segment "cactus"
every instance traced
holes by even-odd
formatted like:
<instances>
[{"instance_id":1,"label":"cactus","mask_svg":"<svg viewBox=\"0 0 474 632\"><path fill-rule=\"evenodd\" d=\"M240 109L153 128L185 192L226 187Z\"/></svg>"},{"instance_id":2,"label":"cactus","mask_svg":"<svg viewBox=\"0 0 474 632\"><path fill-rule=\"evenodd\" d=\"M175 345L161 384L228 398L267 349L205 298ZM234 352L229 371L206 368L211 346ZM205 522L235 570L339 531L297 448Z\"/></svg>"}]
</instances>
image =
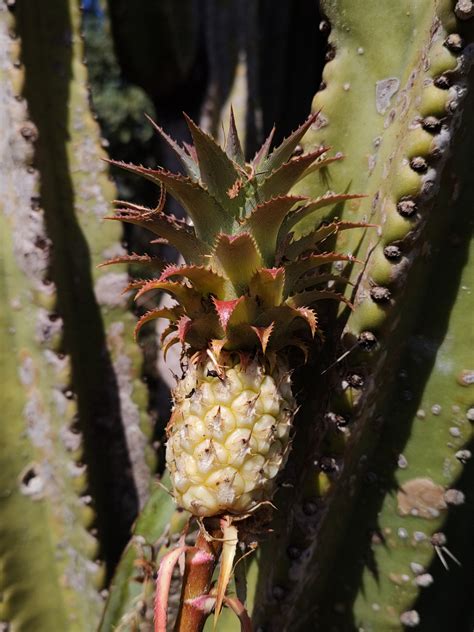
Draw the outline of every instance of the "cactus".
<instances>
[{"instance_id":1,"label":"cactus","mask_svg":"<svg viewBox=\"0 0 474 632\"><path fill-rule=\"evenodd\" d=\"M17 99L23 75L18 66L18 42L12 36L10 17L3 2L0 6L1 76L0 116L2 126L1 215L1 345L2 405L0 482L2 515L0 531L2 578L1 582L2 602L0 621L15 630L90 629L98 619L102 603L98 591L103 581L103 569L95 561L98 552L97 540L86 530L94 520L81 461L81 438L75 429L76 403L70 398L71 360L61 352L63 326L55 311L57 291L49 276L51 246L46 232L44 214L39 205L39 175L32 167L33 153L31 141L36 134L36 127L28 120L25 103Z\"/></svg>"},{"instance_id":2,"label":"cactus","mask_svg":"<svg viewBox=\"0 0 474 632\"><path fill-rule=\"evenodd\" d=\"M389 492L384 498L378 517L378 532L373 539L373 559L378 579L366 566L354 607L354 617L363 629L396 628L402 622L421 620L422 629L430 629L430 624L426 625L423 609L414 608L419 590L435 583L445 570L438 566L452 567L466 562L463 549L443 533L447 510L452 505L455 519L459 516L456 507L464 503L464 492L457 489L457 481L469 456L468 447L472 439L471 421L474 414L469 386L472 375L472 357L473 333L469 318L473 308L472 228L472 189L459 192L459 198L450 200L452 222L440 248L426 285L429 290L422 299L418 321L410 338L395 391L387 403L386 413L387 425L379 444L390 448L376 455L377 470L390 462L394 471L391 475ZM458 165L452 173L462 182L468 176L466 167L472 160L472 132L464 139L456 154ZM441 213L448 205L442 196L433 211ZM405 445L399 443L404 421L407 425L403 434ZM440 564L430 569L437 554ZM435 314L432 320L426 320L426 312Z\"/></svg>"},{"instance_id":3,"label":"cactus","mask_svg":"<svg viewBox=\"0 0 474 632\"><path fill-rule=\"evenodd\" d=\"M2 376L6 382L4 409L10 422L3 423L2 482L2 619L19 629L61 629L88 630L96 626L102 609L100 591L105 581L104 559L111 569L127 540L130 523L148 497L155 458L148 444L151 430L146 407L146 388L140 379L141 355L131 339L133 317L119 291L129 281L125 266L113 273L96 267L106 256L123 255L119 229L103 222L108 200L115 194L103 167L99 133L89 108L79 32L80 15L76 3L53 2L46 5L18 2L14 8L15 21L2 1L2 127L10 133L3 135L2 196L2 294L9 310L2 312ZM100 538L100 548L93 533Z\"/></svg>"},{"instance_id":4,"label":"cactus","mask_svg":"<svg viewBox=\"0 0 474 632\"><path fill-rule=\"evenodd\" d=\"M454 611L459 602L469 600L460 582L467 577L473 547L468 545L472 515L472 494L470 366L468 352L472 270L468 244L472 198L468 167L472 163L473 23L468 2L402 0L398 3L321 0L324 15L310 64L295 60L311 27L296 23L317 10L309 2L283 3L194 2L128 3L119 0L109 3L116 49L124 76L147 92L159 123L182 141L181 110L185 109L222 142L221 124L233 103L246 152L251 154L275 118L289 131L302 117L323 60L322 41L330 38L322 82L311 109L321 112L295 152L306 154L328 144L338 159L304 179L291 193L315 198L330 189L354 197L296 225L294 234L311 248L310 231L324 218L327 249L356 256L334 266L349 282L331 279L347 302L317 304L325 343L310 350L308 364L293 375L300 404L290 458L280 479L272 521L256 533L257 551L237 563L227 591L246 605L240 621L226 608L216 625L221 632L248 629L250 612L256 629L277 630L433 630L472 625L472 607L464 619ZM169 477L160 462L161 485L153 481L157 460L150 441L161 436L167 405L141 382L143 370L154 390L156 333L151 327L140 348L132 339L134 318L127 295L120 295L132 270L117 223L103 221L115 191L102 161L104 144L89 107L77 0L0 2L0 117L3 133L0 290L3 298L1 368L4 379L0 488L1 630L153 630L153 605L162 614L167 604L154 602L154 576L189 545L208 546L187 513L177 508L168 491ZM127 139L125 126L105 125L117 158L149 160L152 143L146 133ZM178 571L170 578L168 626L184 630ZM155 192L142 188L135 198L128 179L126 197L155 205ZM334 220L378 226L361 231L337 231ZM189 554L185 570L183 595L194 590ZM159 164L175 168L163 143L156 152ZM127 232L129 253L143 246L140 234ZM98 84L93 94L103 118L108 116ZM153 429L148 408L159 402L159 423ZM119 259L118 268L96 267L106 259ZM207 610L192 629L203 629ZM120 86L118 66L113 66L114 80ZM220 543L212 551L215 565Z\"/></svg>"},{"instance_id":5,"label":"cactus","mask_svg":"<svg viewBox=\"0 0 474 632\"><path fill-rule=\"evenodd\" d=\"M109 534L104 540L108 559L116 557L128 536L128 528L139 504L143 504L148 494L153 457L146 447L149 429L146 410L146 388L140 381L140 353L129 338L133 316L127 311L127 298L119 294L129 279L125 267L114 272L96 267L106 256L119 256L125 253L119 242L120 234L115 227L103 222L108 200L114 196L114 188L107 179L97 126L92 117L88 103L85 69L82 64L82 45L79 37L80 15L75 2L48 3L46 7L18 2L15 11L17 29L23 43L21 57L25 67L24 91L32 119L39 130L36 163L41 174L41 198L45 210L47 230L53 245L52 275L58 287L60 312L65 325L65 346L71 355L74 389L78 399L80 422L83 433L91 487L98 500L98 529ZM98 456L108 451L109 461ZM37 54L37 47L47 52L44 56ZM50 67L58 67L61 72L51 73Z\"/></svg>"},{"instance_id":6,"label":"cactus","mask_svg":"<svg viewBox=\"0 0 474 632\"><path fill-rule=\"evenodd\" d=\"M330 41L336 53L322 75L326 87L316 96L314 105L327 120L306 139L305 150L324 143L342 147L349 156L328 173L332 187L352 191L354 186L368 194L367 200L350 203L344 210L335 209L333 213L351 220L367 219L380 225L378 237L368 231L363 241L357 242L354 234L344 233L337 242L366 262L362 276L355 266L348 274L358 284L353 314L339 316L343 345L338 354L344 357L332 372L331 401L322 405L307 412L316 436L312 447L296 454L298 461L312 458L315 465L293 484L299 492L285 495L282 502L292 502L291 532L283 526L278 537L279 556L275 561L275 543L269 542L269 559L258 593L256 619L261 623L278 620L278 625L306 626L309 619L317 622L334 582L334 554L351 533L350 525L359 489L365 487L366 462L377 442L384 401L398 361L398 349L410 330L412 306L418 302L418 288L427 267L419 255L437 244L450 216L432 211L434 192L452 189L444 165L448 147L459 124L460 97L465 91L470 54L459 56L459 37L450 4L439 5L407 3L396 10L373 3L365 5L360 15L342 2L325 5L332 27ZM390 20L398 25L392 35L405 43L399 48L392 42L396 55L379 58L380 38L385 36L381 24ZM322 185L315 178L299 186L297 193L318 193ZM296 619L311 593L314 612L304 612L301 623ZM415 24L420 39L414 42L408 35ZM305 429L303 441L307 444L309 431ZM329 602L337 609L339 602ZM291 584L299 576L300 583Z\"/></svg>"}]
</instances>

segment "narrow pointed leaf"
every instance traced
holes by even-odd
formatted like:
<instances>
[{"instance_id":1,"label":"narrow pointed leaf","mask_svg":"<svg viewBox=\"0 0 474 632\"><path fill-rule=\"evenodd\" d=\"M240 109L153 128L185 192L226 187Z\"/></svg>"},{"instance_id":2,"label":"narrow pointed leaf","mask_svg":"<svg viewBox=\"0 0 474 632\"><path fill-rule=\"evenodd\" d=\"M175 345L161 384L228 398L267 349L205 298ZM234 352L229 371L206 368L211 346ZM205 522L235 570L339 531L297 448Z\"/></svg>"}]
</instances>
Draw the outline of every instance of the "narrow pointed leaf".
<instances>
[{"instance_id":1,"label":"narrow pointed leaf","mask_svg":"<svg viewBox=\"0 0 474 632\"><path fill-rule=\"evenodd\" d=\"M250 295L256 299L258 303L265 309L279 305L283 299L283 292L285 280L285 271L283 267L278 268L263 268L257 271L250 281L249 287Z\"/></svg>"},{"instance_id":2,"label":"narrow pointed leaf","mask_svg":"<svg viewBox=\"0 0 474 632\"><path fill-rule=\"evenodd\" d=\"M177 331L180 343L184 344L185 340L193 321L187 315L183 315L180 319L177 324Z\"/></svg>"},{"instance_id":3,"label":"narrow pointed leaf","mask_svg":"<svg viewBox=\"0 0 474 632\"><path fill-rule=\"evenodd\" d=\"M318 285L327 284L331 282L335 285L354 285L348 278L338 274L327 273L321 274L317 268L315 274L305 275L292 285L291 291L295 294L307 290L307 288L313 288Z\"/></svg>"},{"instance_id":4,"label":"narrow pointed leaf","mask_svg":"<svg viewBox=\"0 0 474 632\"><path fill-rule=\"evenodd\" d=\"M274 324L272 321L268 326L264 327L260 327L254 326L251 327L257 336L260 342L263 354L267 353L266 352L269 341L274 328Z\"/></svg>"},{"instance_id":5,"label":"narrow pointed leaf","mask_svg":"<svg viewBox=\"0 0 474 632\"><path fill-rule=\"evenodd\" d=\"M122 290L121 294L125 294L132 290L135 290L142 287L147 283L149 279L134 279L128 283L126 287Z\"/></svg>"},{"instance_id":6,"label":"narrow pointed leaf","mask_svg":"<svg viewBox=\"0 0 474 632\"><path fill-rule=\"evenodd\" d=\"M119 220L141 226L146 229L163 238L179 251L188 263L197 263L202 261L203 256L209 252L209 247L196 236L194 228L190 226L184 221L161 212L157 213L151 211L145 212L129 209L117 209L116 215L107 219Z\"/></svg>"},{"instance_id":7,"label":"narrow pointed leaf","mask_svg":"<svg viewBox=\"0 0 474 632\"><path fill-rule=\"evenodd\" d=\"M235 216L237 216L239 206L242 205L241 196L230 198L227 192L231 189L235 182L240 179L241 175L236 168L232 161L211 136L207 134L196 125L190 118L185 115L186 121L190 130L198 157L201 180L208 189L211 194L222 204L225 209L230 208Z\"/></svg>"},{"instance_id":8,"label":"narrow pointed leaf","mask_svg":"<svg viewBox=\"0 0 474 632\"><path fill-rule=\"evenodd\" d=\"M297 310L301 318L303 318L308 324L310 328L312 336L314 337L317 327L317 318L316 314L312 309L305 307L296 307Z\"/></svg>"},{"instance_id":9,"label":"narrow pointed leaf","mask_svg":"<svg viewBox=\"0 0 474 632\"><path fill-rule=\"evenodd\" d=\"M176 344L180 343L179 336L177 335L168 340L165 345L164 345L162 350L164 359L166 362L166 359L169 349Z\"/></svg>"},{"instance_id":10,"label":"narrow pointed leaf","mask_svg":"<svg viewBox=\"0 0 474 632\"><path fill-rule=\"evenodd\" d=\"M309 202L303 207L297 210L289 216L287 217L282 226L282 229L280 237L282 237L289 233L299 222L320 209L342 202L353 199L359 199L365 197L365 195L355 194L337 194L330 192Z\"/></svg>"},{"instance_id":11,"label":"narrow pointed leaf","mask_svg":"<svg viewBox=\"0 0 474 632\"><path fill-rule=\"evenodd\" d=\"M294 260L302 254L307 251L313 250L317 244L331 236L336 234L341 231L356 228L378 227L374 224L369 224L362 222L357 222L337 221L323 225L316 230L296 240L290 241L283 249L283 255L288 259Z\"/></svg>"},{"instance_id":12,"label":"narrow pointed leaf","mask_svg":"<svg viewBox=\"0 0 474 632\"><path fill-rule=\"evenodd\" d=\"M180 556L191 548L188 546L180 546L166 554L161 561L156 582L155 604L154 611L154 632L166 632L167 628L167 612L169 592L171 583L172 574L175 566L178 562Z\"/></svg>"},{"instance_id":13,"label":"narrow pointed leaf","mask_svg":"<svg viewBox=\"0 0 474 632\"><path fill-rule=\"evenodd\" d=\"M271 153L266 160L264 160L261 166L263 170L271 172L277 169L288 160L310 126L315 122L320 112L315 113L310 115L303 124L299 127L275 149Z\"/></svg>"},{"instance_id":14,"label":"narrow pointed leaf","mask_svg":"<svg viewBox=\"0 0 474 632\"><path fill-rule=\"evenodd\" d=\"M195 147L191 144L190 144L185 141L183 141L183 145L189 155L196 164L198 164L198 158L197 153Z\"/></svg>"},{"instance_id":15,"label":"narrow pointed leaf","mask_svg":"<svg viewBox=\"0 0 474 632\"><path fill-rule=\"evenodd\" d=\"M271 199L257 206L243 224L243 230L248 230L254 237L265 261L268 266L273 263L277 240L281 225L284 219L293 207L298 203L309 199L302 196L279 196Z\"/></svg>"},{"instance_id":16,"label":"narrow pointed leaf","mask_svg":"<svg viewBox=\"0 0 474 632\"><path fill-rule=\"evenodd\" d=\"M213 257L215 262L223 271L232 283L238 294L246 289L255 273L259 269L263 266L263 259L261 254L253 237L249 233L245 232L236 236L232 236L224 234L219 234L213 253Z\"/></svg>"},{"instance_id":17,"label":"narrow pointed leaf","mask_svg":"<svg viewBox=\"0 0 474 632\"><path fill-rule=\"evenodd\" d=\"M257 174L261 171L263 164L267 158L271 145L276 128L273 126L268 136L262 146L260 147L251 163L253 168L254 173Z\"/></svg>"},{"instance_id":18,"label":"narrow pointed leaf","mask_svg":"<svg viewBox=\"0 0 474 632\"><path fill-rule=\"evenodd\" d=\"M201 295L193 289L179 282L163 281L154 279L149 281L144 284L135 296L135 300L137 300L146 293L151 291L158 290L164 291L175 297L188 313L199 310L201 303Z\"/></svg>"},{"instance_id":19,"label":"narrow pointed leaf","mask_svg":"<svg viewBox=\"0 0 474 632\"><path fill-rule=\"evenodd\" d=\"M157 257L152 257L149 255L140 255L133 253L131 254L123 255L111 258L101 263L98 267L104 267L109 265L122 264L128 264L135 263L146 264L154 267L161 271L165 266L165 264L161 258Z\"/></svg>"},{"instance_id":20,"label":"narrow pointed leaf","mask_svg":"<svg viewBox=\"0 0 474 632\"><path fill-rule=\"evenodd\" d=\"M229 346L233 348L241 349L255 344L255 335L251 328L250 323L255 319L256 313L256 306L254 300L247 296L242 296L237 299L226 301L213 300L222 328L228 338Z\"/></svg>"},{"instance_id":21,"label":"narrow pointed leaf","mask_svg":"<svg viewBox=\"0 0 474 632\"><path fill-rule=\"evenodd\" d=\"M272 348L278 348L287 345L288 338L296 331L293 331L301 326L307 330L308 326L312 332L315 325L316 315L311 309L312 315L290 305L284 304L265 311L257 320L257 326L264 327L273 324L272 336L271 340ZM299 325L297 321L301 321Z\"/></svg>"},{"instance_id":22,"label":"narrow pointed leaf","mask_svg":"<svg viewBox=\"0 0 474 632\"><path fill-rule=\"evenodd\" d=\"M183 165L188 175L194 180L199 180L200 173L199 172L199 166L191 156L156 123L151 117L145 114L145 116L155 130L165 141L178 157Z\"/></svg>"},{"instance_id":23,"label":"narrow pointed leaf","mask_svg":"<svg viewBox=\"0 0 474 632\"><path fill-rule=\"evenodd\" d=\"M240 303L244 302L244 296L238 297L240 298L229 300L219 300L213 297L213 302L221 325L224 331L226 330L230 319L233 313Z\"/></svg>"},{"instance_id":24,"label":"narrow pointed leaf","mask_svg":"<svg viewBox=\"0 0 474 632\"><path fill-rule=\"evenodd\" d=\"M164 185L168 191L182 206L193 221L198 237L209 243L218 230L230 228L231 224L231 218L226 217L225 212L214 197L208 191L188 177L172 173L163 169L151 169L118 161L108 160L109 163L144 177L155 183Z\"/></svg>"},{"instance_id":25,"label":"narrow pointed leaf","mask_svg":"<svg viewBox=\"0 0 474 632\"><path fill-rule=\"evenodd\" d=\"M305 175L308 173L308 169L313 166L317 167L319 164L314 162L329 149L326 146L315 151L290 160L269 174L261 183L258 191L259 195L259 203L276 196L286 195L291 188Z\"/></svg>"},{"instance_id":26,"label":"narrow pointed leaf","mask_svg":"<svg viewBox=\"0 0 474 632\"><path fill-rule=\"evenodd\" d=\"M177 306L173 308L156 308L152 310L146 312L138 321L135 327L134 332L134 336L135 340L136 340L141 329L145 324L153 320L163 318L167 319L173 322L178 319L182 312L180 306Z\"/></svg>"},{"instance_id":27,"label":"narrow pointed leaf","mask_svg":"<svg viewBox=\"0 0 474 632\"><path fill-rule=\"evenodd\" d=\"M328 290L312 290L296 294L287 299L286 304L296 308L299 308L310 305L317 301L330 299L331 300L336 300L344 303L352 308L352 303L345 297L342 294Z\"/></svg>"},{"instance_id":28,"label":"narrow pointed leaf","mask_svg":"<svg viewBox=\"0 0 474 632\"><path fill-rule=\"evenodd\" d=\"M320 266L337 261L343 261L358 262L352 255L346 255L335 253L323 253L321 254L313 254L300 259L287 265L285 269L286 271L286 291L290 291L293 285L301 276L303 274Z\"/></svg>"},{"instance_id":29,"label":"narrow pointed leaf","mask_svg":"<svg viewBox=\"0 0 474 632\"><path fill-rule=\"evenodd\" d=\"M230 117L228 133L226 141L225 150L228 156L235 162L239 165L243 167L245 164L245 159L238 134L236 126L233 109L231 106L230 113Z\"/></svg>"},{"instance_id":30,"label":"narrow pointed leaf","mask_svg":"<svg viewBox=\"0 0 474 632\"><path fill-rule=\"evenodd\" d=\"M160 278L163 281L174 276L182 276L188 278L196 290L203 295L212 294L222 299L225 290L226 280L219 274L204 266L189 266L169 265L163 272Z\"/></svg>"},{"instance_id":31,"label":"narrow pointed leaf","mask_svg":"<svg viewBox=\"0 0 474 632\"><path fill-rule=\"evenodd\" d=\"M177 327L175 321L174 323L170 323L162 332L160 336L160 345L162 345L163 346L165 341L171 334L176 332Z\"/></svg>"},{"instance_id":32,"label":"narrow pointed leaf","mask_svg":"<svg viewBox=\"0 0 474 632\"><path fill-rule=\"evenodd\" d=\"M213 624L213 631L215 631L225 595L231 576L233 563L239 539L237 529L234 525L230 524L230 518L228 517L221 520L223 539L222 549L219 573L216 591L215 614Z\"/></svg>"}]
</instances>

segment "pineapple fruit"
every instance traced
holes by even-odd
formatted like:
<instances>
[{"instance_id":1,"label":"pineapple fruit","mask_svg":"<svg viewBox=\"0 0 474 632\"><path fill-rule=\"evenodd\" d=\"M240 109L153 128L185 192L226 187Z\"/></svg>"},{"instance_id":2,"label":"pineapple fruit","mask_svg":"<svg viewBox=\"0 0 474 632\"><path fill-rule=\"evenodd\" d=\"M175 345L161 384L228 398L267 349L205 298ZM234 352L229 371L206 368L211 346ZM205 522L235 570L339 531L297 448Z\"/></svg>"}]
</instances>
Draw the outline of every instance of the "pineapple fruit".
<instances>
[{"instance_id":1,"label":"pineapple fruit","mask_svg":"<svg viewBox=\"0 0 474 632\"><path fill-rule=\"evenodd\" d=\"M179 156L187 176L114 161L110 162L149 179L161 187L160 202L155 209L120 202L113 218L145 227L179 251L186 262L182 265L165 264L148 256L129 255L109 262L136 261L156 266L157 278L131 282L130 288L137 289L136 299L151 291L168 292L177 302L171 308L155 308L143 315L137 324L136 333L148 321L162 317L170 322L162 337L165 352L172 345L181 344L183 376L174 390L174 406L168 430L166 458L177 503L195 515L205 517L221 515L246 516L273 496L276 478L287 457L296 402L293 395L287 357L291 346L301 350L305 356L317 329L317 315L312 306L320 299L343 298L325 287L332 274L320 270L332 262L350 260L350 256L324 251L320 246L329 235L357 224L336 221L325 225L317 221L317 210L357 196L330 193L316 199L289 194L290 189L302 178L342 156L327 157L327 146L306 154L299 153L299 142L318 115L313 115L271 152L273 130L252 161L246 164L232 114L224 149L186 117L194 145L180 146L152 121L153 126ZM165 190L185 208L192 225L163 212ZM308 217L315 218L310 231L295 233L295 226Z\"/></svg>"}]
</instances>

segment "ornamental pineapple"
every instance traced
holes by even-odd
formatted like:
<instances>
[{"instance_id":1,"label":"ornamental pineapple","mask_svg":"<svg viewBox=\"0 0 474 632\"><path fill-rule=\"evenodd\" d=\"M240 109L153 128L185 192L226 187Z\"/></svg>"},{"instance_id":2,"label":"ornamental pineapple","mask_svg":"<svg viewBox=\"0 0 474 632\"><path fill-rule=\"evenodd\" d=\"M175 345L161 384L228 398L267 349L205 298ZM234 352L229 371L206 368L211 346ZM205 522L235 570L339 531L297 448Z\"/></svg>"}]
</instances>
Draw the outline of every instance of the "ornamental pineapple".
<instances>
[{"instance_id":1,"label":"ornamental pineapple","mask_svg":"<svg viewBox=\"0 0 474 632\"><path fill-rule=\"evenodd\" d=\"M179 504L195 514L205 516L227 513L244 513L270 497L274 480L288 453L290 429L296 406L291 390L289 373L284 366L266 370L260 361L252 360L247 366L239 362L229 366L219 377L211 360L193 367L174 391L175 406L168 430L167 463L174 484L175 496Z\"/></svg>"},{"instance_id":2,"label":"ornamental pineapple","mask_svg":"<svg viewBox=\"0 0 474 632\"><path fill-rule=\"evenodd\" d=\"M296 347L306 354L317 329L317 314L311 306L320 299L343 297L325 288L333 276L320 268L335 261L351 260L351 256L321 251L320 244L336 231L363 225L337 221L320 225L315 218L312 229L296 239L295 226L324 207L358 196L329 193L316 199L288 194L290 189L307 174L342 157L326 157L327 147L292 158L302 137L318 115L312 115L280 145L270 152L274 129L250 163L245 162L232 113L224 150L186 116L194 145L180 146L152 121L153 126L179 156L187 175L110 161L161 186L160 202L154 210L122 201L113 218L137 224L150 230L180 252L186 262L182 265L163 264L160 260L146 256L130 255L106 262L135 261L155 266L158 272L155 279L133 281L129 287L137 290L136 299L151 291L167 291L176 301L175 306L152 309L140 318L135 333L147 322L160 317L170 321L161 338L165 353L172 344L183 345L183 376L175 388L173 413L167 428L168 437L166 458L177 503L195 515L203 517L225 514L243 516L273 497L276 477L285 462L289 448L291 427L296 408L287 361L289 347ZM193 225L163 212L166 191L174 197L188 213Z\"/></svg>"}]
</instances>

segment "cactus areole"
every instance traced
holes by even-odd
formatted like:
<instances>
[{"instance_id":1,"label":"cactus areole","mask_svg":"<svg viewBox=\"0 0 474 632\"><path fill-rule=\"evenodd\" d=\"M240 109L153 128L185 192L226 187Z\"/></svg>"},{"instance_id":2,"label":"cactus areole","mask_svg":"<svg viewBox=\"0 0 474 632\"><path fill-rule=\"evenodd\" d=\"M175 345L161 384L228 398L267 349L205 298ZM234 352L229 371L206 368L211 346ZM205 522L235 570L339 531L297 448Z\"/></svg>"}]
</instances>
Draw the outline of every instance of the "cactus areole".
<instances>
[{"instance_id":1,"label":"cactus areole","mask_svg":"<svg viewBox=\"0 0 474 632\"><path fill-rule=\"evenodd\" d=\"M350 226L343 222L315 229L296 240L294 228L298 222L330 204L359 196L328 193L318 199L289 195L290 188L309 173L336 159L325 157L328 147L296 157L291 157L303 135L318 117L313 115L271 152L273 131L251 162L246 164L232 115L224 150L187 117L194 145L181 147L154 123L156 130L175 151L188 175L183 175L121 163L112 163L150 179L161 187L160 202L155 210L121 202L114 218L143 226L178 249L186 262L182 265L157 263L159 274L155 279L133 282L130 287L137 290L136 299L152 291L168 292L177 302L173 307L149 310L138 322L136 332L149 320L163 318L170 322L161 339L165 351L175 343L183 347L183 376L173 392L174 408L167 429L168 440L166 458L177 503L198 517L225 515L243 517L271 499L277 476L287 457L296 402L292 392L287 358L289 347L299 348L305 356L317 329L317 313L309 306L321 299L340 297L324 288L328 277L319 273L324 265L351 257L326 251L321 246L329 234ZM186 209L193 225L163 213L165 189ZM141 261L145 258L131 255L126 260Z\"/></svg>"}]
</instances>

